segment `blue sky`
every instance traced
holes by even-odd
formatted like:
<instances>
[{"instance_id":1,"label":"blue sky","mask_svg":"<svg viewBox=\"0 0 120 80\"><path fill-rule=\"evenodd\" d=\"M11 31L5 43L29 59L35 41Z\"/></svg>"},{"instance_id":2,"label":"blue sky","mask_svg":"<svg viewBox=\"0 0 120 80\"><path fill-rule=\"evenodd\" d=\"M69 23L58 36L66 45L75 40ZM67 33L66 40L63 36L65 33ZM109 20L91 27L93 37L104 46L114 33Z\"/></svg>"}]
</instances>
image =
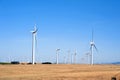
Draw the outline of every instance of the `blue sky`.
<instances>
[{"instance_id":1,"label":"blue sky","mask_svg":"<svg viewBox=\"0 0 120 80\"><path fill-rule=\"evenodd\" d=\"M111 62L120 61L120 35L119 37L120 31L120 1L118 0L0 0L0 55L0 61L7 61L18 60L22 62L30 62L31 60L31 41L32 34L29 32L34 29L33 28L34 24L37 24L38 30L39 28L37 35L37 46L36 61L39 62L48 61L55 62L55 55L56 57L55 50L60 47L60 62L64 61L63 57L68 55L68 51L69 49L71 54L75 52L75 49L77 49L77 62L80 63L87 63L87 58L85 54L89 51L90 46L91 36L92 26L94 29L94 41L99 51L94 53L94 57L95 63L100 63Z\"/></svg>"}]
</instances>

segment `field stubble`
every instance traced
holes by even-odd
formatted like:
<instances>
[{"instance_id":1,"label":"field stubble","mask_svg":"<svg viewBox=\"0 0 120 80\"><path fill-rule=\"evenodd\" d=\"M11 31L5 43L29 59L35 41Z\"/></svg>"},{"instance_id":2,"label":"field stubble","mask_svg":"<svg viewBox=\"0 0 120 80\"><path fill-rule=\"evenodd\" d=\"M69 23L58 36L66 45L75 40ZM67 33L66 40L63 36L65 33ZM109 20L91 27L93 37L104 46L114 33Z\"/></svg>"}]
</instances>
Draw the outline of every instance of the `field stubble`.
<instances>
[{"instance_id":1,"label":"field stubble","mask_svg":"<svg viewBox=\"0 0 120 80\"><path fill-rule=\"evenodd\" d=\"M72 65L68 64L64 65L63 64L57 65L53 64L47 65L36 64L38 65L0 65L0 80L111 80L111 77L115 77L118 79L116 80L120 80L120 65L92 65L94 66L88 65Z\"/></svg>"}]
</instances>

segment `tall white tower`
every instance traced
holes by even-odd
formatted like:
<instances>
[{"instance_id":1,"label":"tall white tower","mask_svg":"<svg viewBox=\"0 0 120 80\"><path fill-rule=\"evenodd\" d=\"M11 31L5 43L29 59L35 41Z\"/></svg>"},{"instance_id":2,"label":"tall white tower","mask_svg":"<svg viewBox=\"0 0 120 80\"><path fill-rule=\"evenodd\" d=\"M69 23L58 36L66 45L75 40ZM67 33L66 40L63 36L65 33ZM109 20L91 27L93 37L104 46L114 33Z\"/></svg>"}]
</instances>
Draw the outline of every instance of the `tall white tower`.
<instances>
[{"instance_id":1,"label":"tall white tower","mask_svg":"<svg viewBox=\"0 0 120 80\"><path fill-rule=\"evenodd\" d=\"M59 55L58 51L60 51L60 49L56 49L56 64L59 64Z\"/></svg>"},{"instance_id":2,"label":"tall white tower","mask_svg":"<svg viewBox=\"0 0 120 80\"><path fill-rule=\"evenodd\" d=\"M30 32L32 32L32 64L35 64L35 58L36 46L36 36L37 32L36 25L34 26L34 30Z\"/></svg>"}]
</instances>

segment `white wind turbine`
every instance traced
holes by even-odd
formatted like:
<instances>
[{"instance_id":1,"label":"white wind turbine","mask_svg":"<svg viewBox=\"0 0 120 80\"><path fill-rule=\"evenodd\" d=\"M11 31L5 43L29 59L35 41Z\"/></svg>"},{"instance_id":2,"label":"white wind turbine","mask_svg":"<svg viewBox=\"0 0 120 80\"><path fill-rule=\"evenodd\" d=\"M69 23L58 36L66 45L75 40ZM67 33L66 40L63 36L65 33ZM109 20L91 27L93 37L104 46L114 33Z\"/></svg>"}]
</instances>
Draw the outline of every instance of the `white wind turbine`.
<instances>
[{"instance_id":1,"label":"white wind turbine","mask_svg":"<svg viewBox=\"0 0 120 80\"><path fill-rule=\"evenodd\" d=\"M89 60L91 56L91 54L92 53L88 52L85 54L87 58L87 64L90 64L90 60Z\"/></svg>"},{"instance_id":2,"label":"white wind turbine","mask_svg":"<svg viewBox=\"0 0 120 80\"><path fill-rule=\"evenodd\" d=\"M90 45L91 57L90 64L93 65L94 63L94 57L93 52L95 47L96 52L97 51L98 51L94 42L93 37L93 28L92 31L92 42L91 40Z\"/></svg>"},{"instance_id":3,"label":"white wind turbine","mask_svg":"<svg viewBox=\"0 0 120 80\"><path fill-rule=\"evenodd\" d=\"M67 54L65 54L64 57L64 64L68 63L67 62Z\"/></svg>"},{"instance_id":4,"label":"white wind turbine","mask_svg":"<svg viewBox=\"0 0 120 80\"><path fill-rule=\"evenodd\" d=\"M68 53L67 62L69 65L70 59L70 50L68 50Z\"/></svg>"},{"instance_id":5,"label":"white wind turbine","mask_svg":"<svg viewBox=\"0 0 120 80\"><path fill-rule=\"evenodd\" d=\"M71 65L73 62L73 58L74 54L71 54Z\"/></svg>"},{"instance_id":6,"label":"white wind turbine","mask_svg":"<svg viewBox=\"0 0 120 80\"><path fill-rule=\"evenodd\" d=\"M60 49L56 49L56 64L59 64L59 55L58 51L60 51Z\"/></svg>"},{"instance_id":7,"label":"white wind turbine","mask_svg":"<svg viewBox=\"0 0 120 80\"><path fill-rule=\"evenodd\" d=\"M66 64L66 60L67 62L66 57L66 56L64 56L64 64Z\"/></svg>"},{"instance_id":8,"label":"white wind turbine","mask_svg":"<svg viewBox=\"0 0 120 80\"><path fill-rule=\"evenodd\" d=\"M37 30L36 25L35 23L34 30L30 32L32 32L32 64L35 64L35 58L36 46L36 36L38 28Z\"/></svg>"},{"instance_id":9,"label":"white wind turbine","mask_svg":"<svg viewBox=\"0 0 120 80\"><path fill-rule=\"evenodd\" d=\"M75 50L74 57L74 64L76 64L76 60L77 50Z\"/></svg>"}]
</instances>

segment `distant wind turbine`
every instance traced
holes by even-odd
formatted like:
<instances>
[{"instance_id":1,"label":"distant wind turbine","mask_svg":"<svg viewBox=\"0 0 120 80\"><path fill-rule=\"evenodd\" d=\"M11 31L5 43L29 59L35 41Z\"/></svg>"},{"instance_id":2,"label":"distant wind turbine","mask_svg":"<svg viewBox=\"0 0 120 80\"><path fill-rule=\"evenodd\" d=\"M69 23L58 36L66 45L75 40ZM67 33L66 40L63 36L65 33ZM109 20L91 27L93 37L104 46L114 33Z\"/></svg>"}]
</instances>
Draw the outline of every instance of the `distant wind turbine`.
<instances>
[{"instance_id":1,"label":"distant wind turbine","mask_svg":"<svg viewBox=\"0 0 120 80\"><path fill-rule=\"evenodd\" d=\"M35 23L34 30L30 32L32 32L32 64L35 64L35 58L36 46L36 36L38 29L37 30L36 25Z\"/></svg>"},{"instance_id":2,"label":"distant wind turbine","mask_svg":"<svg viewBox=\"0 0 120 80\"><path fill-rule=\"evenodd\" d=\"M73 58L74 54L71 54L71 65L73 62Z\"/></svg>"},{"instance_id":3,"label":"distant wind turbine","mask_svg":"<svg viewBox=\"0 0 120 80\"><path fill-rule=\"evenodd\" d=\"M74 64L76 64L76 60L77 50L75 50L74 57Z\"/></svg>"},{"instance_id":4,"label":"distant wind turbine","mask_svg":"<svg viewBox=\"0 0 120 80\"><path fill-rule=\"evenodd\" d=\"M67 64L67 54L65 54L64 57L64 64Z\"/></svg>"},{"instance_id":5,"label":"distant wind turbine","mask_svg":"<svg viewBox=\"0 0 120 80\"><path fill-rule=\"evenodd\" d=\"M60 51L60 49L56 49L56 64L59 64L59 55L58 51Z\"/></svg>"},{"instance_id":6,"label":"distant wind turbine","mask_svg":"<svg viewBox=\"0 0 120 80\"><path fill-rule=\"evenodd\" d=\"M94 57L93 53L94 49L93 51L94 47L97 52L98 50L94 42L93 37L94 32L92 28L92 41L90 43L90 47L91 55L91 59L90 64L93 65L94 63Z\"/></svg>"},{"instance_id":7,"label":"distant wind turbine","mask_svg":"<svg viewBox=\"0 0 120 80\"><path fill-rule=\"evenodd\" d=\"M68 54L67 61L69 65L70 59L70 50L68 50Z\"/></svg>"},{"instance_id":8,"label":"distant wind turbine","mask_svg":"<svg viewBox=\"0 0 120 80\"><path fill-rule=\"evenodd\" d=\"M88 52L84 55L86 55L88 64L90 64L90 60L89 60L91 56L90 52Z\"/></svg>"}]
</instances>

